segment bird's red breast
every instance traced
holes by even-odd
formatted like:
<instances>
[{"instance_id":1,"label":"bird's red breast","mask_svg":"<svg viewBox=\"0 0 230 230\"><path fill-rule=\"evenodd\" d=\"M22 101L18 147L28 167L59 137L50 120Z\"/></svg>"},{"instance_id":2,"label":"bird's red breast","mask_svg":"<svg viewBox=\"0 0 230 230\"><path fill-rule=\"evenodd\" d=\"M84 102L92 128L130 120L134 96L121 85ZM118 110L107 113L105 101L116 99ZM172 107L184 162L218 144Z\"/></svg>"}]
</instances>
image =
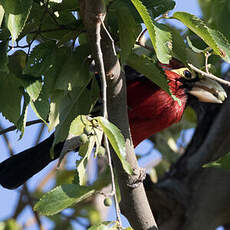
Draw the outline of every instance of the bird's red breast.
<instances>
[{"instance_id":1,"label":"bird's red breast","mask_svg":"<svg viewBox=\"0 0 230 230\"><path fill-rule=\"evenodd\" d=\"M154 134L160 131L181 120L186 104L187 97L184 88L180 87L183 84L177 80L181 77L177 74L169 70L165 69L165 74L169 82L169 86L171 91L175 96L181 100L181 104L174 100L170 95L148 79L144 79L136 81L134 80L127 83L127 95L128 111L130 127L134 146L137 146L140 142Z\"/></svg>"}]
</instances>

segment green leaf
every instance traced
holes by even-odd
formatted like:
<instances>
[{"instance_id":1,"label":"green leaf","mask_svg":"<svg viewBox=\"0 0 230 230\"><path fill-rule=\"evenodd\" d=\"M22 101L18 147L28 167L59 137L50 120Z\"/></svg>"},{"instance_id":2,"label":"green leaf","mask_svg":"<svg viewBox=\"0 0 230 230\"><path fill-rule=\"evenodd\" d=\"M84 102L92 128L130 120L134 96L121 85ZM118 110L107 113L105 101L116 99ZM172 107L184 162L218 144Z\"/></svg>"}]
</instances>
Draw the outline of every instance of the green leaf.
<instances>
[{"instance_id":1,"label":"green leaf","mask_svg":"<svg viewBox=\"0 0 230 230\"><path fill-rule=\"evenodd\" d=\"M27 92L30 96L32 100L32 101L36 101L37 100L42 89L42 83L40 79L35 79L30 77L26 77L25 81L24 79L25 88Z\"/></svg>"},{"instance_id":2,"label":"green leaf","mask_svg":"<svg viewBox=\"0 0 230 230\"><path fill-rule=\"evenodd\" d=\"M53 7L54 10L57 11L75 11L79 10L79 1L77 0L63 0L62 3L58 4L55 4Z\"/></svg>"},{"instance_id":3,"label":"green leaf","mask_svg":"<svg viewBox=\"0 0 230 230\"><path fill-rule=\"evenodd\" d=\"M80 186L75 184L65 184L55 188L49 192L42 196L42 198L35 204L34 209L34 210L39 212L40 213L38 214L50 216L48 215L53 215L71 206L72 205L76 204L92 196L95 192L95 190L91 187Z\"/></svg>"},{"instance_id":4,"label":"green leaf","mask_svg":"<svg viewBox=\"0 0 230 230\"><path fill-rule=\"evenodd\" d=\"M230 32L228 27L229 25L230 5L229 0L220 0L222 1L216 0L211 0L213 1L207 0L200 0L198 1L202 11L202 15L204 19L208 24L211 28L213 28L217 29L230 39ZM218 8L218 12L217 10Z\"/></svg>"},{"instance_id":5,"label":"green leaf","mask_svg":"<svg viewBox=\"0 0 230 230\"><path fill-rule=\"evenodd\" d=\"M83 87L79 88L77 87L72 91L62 97L59 102L59 106L57 106L56 110L58 110L59 116L59 123L55 132L55 143L57 143L64 140L68 135L71 122L79 115L84 114L86 115L90 113L90 112L94 106L98 98L99 94L99 90L98 83L96 79L97 78L93 78L90 84L90 88L87 88L88 83Z\"/></svg>"},{"instance_id":6,"label":"green leaf","mask_svg":"<svg viewBox=\"0 0 230 230\"><path fill-rule=\"evenodd\" d=\"M76 37L79 33L79 25L78 21L71 11L56 11L54 15L52 16L49 14L45 14L43 18L42 19L42 23L40 23L40 19L41 15L39 13L40 10L44 11L44 6L43 9L40 9L37 14L36 11L36 7L33 12L34 14L33 19L40 27L41 32L40 33L42 39L47 38L48 40L59 41L63 39L70 30L71 29L67 29L70 28L76 32L75 36L72 37L72 39L76 39ZM63 25L63 29L60 29L59 25ZM61 4L56 4L59 5Z\"/></svg>"},{"instance_id":7,"label":"green leaf","mask_svg":"<svg viewBox=\"0 0 230 230\"><path fill-rule=\"evenodd\" d=\"M0 6L0 27L1 27L4 16L5 11L4 10L1 4Z\"/></svg>"},{"instance_id":8,"label":"green leaf","mask_svg":"<svg viewBox=\"0 0 230 230\"><path fill-rule=\"evenodd\" d=\"M4 24L1 26L0 35L0 40L4 41L8 40L9 42L10 38L10 32L9 31Z\"/></svg>"},{"instance_id":9,"label":"green leaf","mask_svg":"<svg viewBox=\"0 0 230 230\"><path fill-rule=\"evenodd\" d=\"M188 60L187 49L186 45L185 45L183 36L181 36L180 32L176 29L172 27L168 27L170 31L172 34L172 42L173 46L172 49L173 57L179 60L183 63L186 64L187 60Z\"/></svg>"},{"instance_id":10,"label":"green leaf","mask_svg":"<svg viewBox=\"0 0 230 230\"><path fill-rule=\"evenodd\" d=\"M9 73L8 64L8 59L7 52L8 46L8 42L3 42L3 40L0 44L0 71L3 72Z\"/></svg>"},{"instance_id":11,"label":"green leaf","mask_svg":"<svg viewBox=\"0 0 230 230\"><path fill-rule=\"evenodd\" d=\"M60 105L63 100L63 92L58 91L54 93L51 98L50 107L49 118L48 116L49 123L48 127L49 131L53 130L59 123L60 112Z\"/></svg>"},{"instance_id":12,"label":"green leaf","mask_svg":"<svg viewBox=\"0 0 230 230\"><path fill-rule=\"evenodd\" d=\"M194 46L191 41L189 37L189 36L186 37L188 45L195 53L204 53L204 50L199 49Z\"/></svg>"},{"instance_id":13,"label":"green leaf","mask_svg":"<svg viewBox=\"0 0 230 230\"><path fill-rule=\"evenodd\" d=\"M106 119L102 117L96 117L95 119L98 121L108 139L117 155L119 158L125 171L129 174L132 174L132 169L128 162L126 160L126 154L125 141L123 136L118 128L113 124Z\"/></svg>"},{"instance_id":14,"label":"green leaf","mask_svg":"<svg viewBox=\"0 0 230 230\"><path fill-rule=\"evenodd\" d=\"M85 87L89 84L87 84L83 87L79 88L77 87L75 88L62 98L62 99L57 109L59 114L59 123L56 129L55 134L55 138L54 143L57 143L64 140L68 136L69 130L71 123L78 115L85 114L85 115L89 114L93 107L99 95L98 84L97 86L96 79L92 79L91 89Z\"/></svg>"},{"instance_id":15,"label":"green leaf","mask_svg":"<svg viewBox=\"0 0 230 230\"><path fill-rule=\"evenodd\" d=\"M49 114L50 108L49 99L44 90L41 90L41 91L36 101L31 101L31 106L36 115L46 124L48 123L46 121Z\"/></svg>"},{"instance_id":16,"label":"green leaf","mask_svg":"<svg viewBox=\"0 0 230 230\"><path fill-rule=\"evenodd\" d=\"M153 0L155 1L149 0L141 0L144 5L146 6L152 17L153 18L155 18L171 10L175 7L175 3L176 4L174 0Z\"/></svg>"},{"instance_id":17,"label":"green leaf","mask_svg":"<svg viewBox=\"0 0 230 230\"><path fill-rule=\"evenodd\" d=\"M87 55L88 57L90 51L88 45L84 46L78 46L75 51L74 53L70 54L70 55L67 59L63 65L62 69L58 75L57 79L56 80L55 89L63 90L67 90L71 91L75 86L80 87L85 86L85 84L90 81L89 80L90 75L88 69L89 71L89 63L85 61L87 61Z\"/></svg>"},{"instance_id":18,"label":"green leaf","mask_svg":"<svg viewBox=\"0 0 230 230\"><path fill-rule=\"evenodd\" d=\"M8 64L10 72L14 74L17 78L21 78L22 76L22 72L26 65L26 59L27 55L24 51L20 50L17 51L13 53L13 54L9 56L9 66Z\"/></svg>"},{"instance_id":19,"label":"green leaf","mask_svg":"<svg viewBox=\"0 0 230 230\"><path fill-rule=\"evenodd\" d=\"M87 120L86 116L82 115L80 115L76 117L72 122L70 126L70 130L69 133L76 136L80 136L83 132L86 125L90 125L91 123Z\"/></svg>"},{"instance_id":20,"label":"green leaf","mask_svg":"<svg viewBox=\"0 0 230 230\"><path fill-rule=\"evenodd\" d=\"M54 58L47 62L50 64L46 66L50 66L46 69L44 76L45 77L44 82L44 90L46 94L50 97L52 97L59 92L59 93L62 92L63 94L63 91L60 91L56 90L55 86L57 81L57 77L58 77L60 72L61 72L63 67L63 63L67 60L70 54L70 49L68 47L64 47L60 48L57 48L55 49L53 54L55 55Z\"/></svg>"},{"instance_id":21,"label":"green leaf","mask_svg":"<svg viewBox=\"0 0 230 230\"><path fill-rule=\"evenodd\" d=\"M89 136L89 141L85 144L81 145L79 151L79 155L84 157L80 160L80 161L77 167L79 178L79 184L81 185L85 185L86 183L86 166L88 162L88 160L90 156L94 146L96 142L96 139L94 135L90 135L92 136Z\"/></svg>"},{"instance_id":22,"label":"green leaf","mask_svg":"<svg viewBox=\"0 0 230 230\"><path fill-rule=\"evenodd\" d=\"M140 24L137 24L134 18L130 12L129 8L125 7L120 7L116 12L118 18L119 30L119 34L120 40L119 38L120 43L121 53L122 63L124 63L126 59L129 55L130 54L138 36L140 34L141 30L142 29Z\"/></svg>"},{"instance_id":23,"label":"green leaf","mask_svg":"<svg viewBox=\"0 0 230 230\"><path fill-rule=\"evenodd\" d=\"M155 22L154 25L156 38L155 36L155 44L154 48L158 59L161 63L168 64L169 62L172 58L172 50L173 46L172 41L172 35L167 25L162 24ZM151 41L153 42L152 38Z\"/></svg>"},{"instance_id":24,"label":"green leaf","mask_svg":"<svg viewBox=\"0 0 230 230\"><path fill-rule=\"evenodd\" d=\"M152 19L145 5L139 0L131 0L133 4L139 13L142 18L144 23L145 23L147 29L151 40L158 59L162 63L168 64L172 57L172 37L166 25L160 24L156 22L152 21Z\"/></svg>"},{"instance_id":25,"label":"green leaf","mask_svg":"<svg viewBox=\"0 0 230 230\"><path fill-rule=\"evenodd\" d=\"M17 129L21 131L21 134L19 138L20 140L23 136L25 127L26 127L26 123L27 117L28 106L30 102L30 98L28 94L27 93L23 93L24 100L23 103L23 107L22 112L19 119L17 123Z\"/></svg>"},{"instance_id":26,"label":"green leaf","mask_svg":"<svg viewBox=\"0 0 230 230\"><path fill-rule=\"evenodd\" d=\"M1 97L0 104L0 111L6 119L7 119L15 124L16 124L20 116L21 106L22 91L20 89L20 83L16 77L12 74L8 74L0 72L0 99ZM7 104L6 102L7 99Z\"/></svg>"},{"instance_id":27,"label":"green leaf","mask_svg":"<svg viewBox=\"0 0 230 230\"><path fill-rule=\"evenodd\" d=\"M170 10L172 10L175 6L175 1L171 0L153 0L155 1L149 0L141 0L142 4L147 8L152 20L160 15L165 13ZM109 9L113 10L114 8L117 9L121 8L122 7L126 7L130 9L130 11L135 19L138 23L143 23L143 21L137 11L133 5L131 1L123 0L115 0L117 1L113 1L110 6Z\"/></svg>"},{"instance_id":28,"label":"green leaf","mask_svg":"<svg viewBox=\"0 0 230 230\"><path fill-rule=\"evenodd\" d=\"M20 0L0 0L0 4L1 4L5 12L6 22L6 24L11 34L13 42L17 39L23 28L29 15L32 5L33 1L31 0L22 1Z\"/></svg>"},{"instance_id":29,"label":"green leaf","mask_svg":"<svg viewBox=\"0 0 230 230\"><path fill-rule=\"evenodd\" d=\"M230 153L225 154L223 157L222 157L215 161L208 163L202 166L205 168L208 167L220 168L222 169L229 170L230 168Z\"/></svg>"},{"instance_id":30,"label":"green leaf","mask_svg":"<svg viewBox=\"0 0 230 230\"><path fill-rule=\"evenodd\" d=\"M77 170L70 170L62 169L64 170L59 169L58 171L57 169L55 180L56 178L56 185L69 184L71 184L73 181L74 175L75 177L75 171ZM74 184L78 184L80 183L76 183Z\"/></svg>"},{"instance_id":31,"label":"green leaf","mask_svg":"<svg viewBox=\"0 0 230 230\"><path fill-rule=\"evenodd\" d=\"M156 84L161 88L170 94L169 87L167 83L167 81L163 72L164 71L161 71L154 60L146 56L142 55L140 56L133 53L132 53L127 60L127 64L137 71L137 72L141 73L146 77L148 78Z\"/></svg>"},{"instance_id":32,"label":"green leaf","mask_svg":"<svg viewBox=\"0 0 230 230\"><path fill-rule=\"evenodd\" d=\"M73 38L72 36L72 40L76 39L78 34L80 33L79 28L80 30L81 26L79 22L71 11L58 11L56 16L56 20L59 24L60 25L65 25L75 31L75 34ZM58 30L59 27L58 27L56 23L54 23L53 18L48 15L47 15L46 19L42 25L41 26L41 30L45 31L53 28L54 30L53 32L42 33L42 35L48 38L54 40L52 39L59 40L63 40L69 30Z\"/></svg>"},{"instance_id":33,"label":"green leaf","mask_svg":"<svg viewBox=\"0 0 230 230\"><path fill-rule=\"evenodd\" d=\"M56 53L56 49L57 49L56 45L54 41L51 41L47 42L41 43L34 48L29 56L27 64L23 72L24 74L33 76L34 77L40 77L45 74L46 74L49 69L52 68L55 61Z\"/></svg>"},{"instance_id":34,"label":"green leaf","mask_svg":"<svg viewBox=\"0 0 230 230\"><path fill-rule=\"evenodd\" d=\"M113 227L109 226L109 225L113 224L114 226L114 222L108 222L110 221L101 223L91 226L88 230L110 230L115 229Z\"/></svg>"},{"instance_id":35,"label":"green leaf","mask_svg":"<svg viewBox=\"0 0 230 230\"><path fill-rule=\"evenodd\" d=\"M67 43L68 44L71 40L76 40L76 36L79 34L78 38L79 40L79 36L83 33L82 32L84 29L83 24L79 24L78 28L75 29L77 30L73 30L68 32L58 41L57 45L58 47L62 47L64 45L65 47ZM80 42L79 43L80 45Z\"/></svg>"},{"instance_id":36,"label":"green leaf","mask_svg":"<svg viewBox=\"0 0 230 230\"><path fill-rule=\"evenodd\" d=\"M81 114L85 114L84 112L82 113L79 111L84 111L88 104L84 97L84 96L88 96L84 93L84 89L75 88L69 93L65 95L63 95L63 91L59 99L59 100L56 104L56 111L52 112L55 114L58 114L58 125L56 126L55 137L53 145L57 143L65 140L68 135L71 123L75 117ZM53 102L55 102L55 98Z\"/></svg>"},{"instance_id":37,"label":"green leaf","mask_svg":"<svg viewBox=\"0 0 230 230\"><path fill-rule=\"evenodd\" d=\"M2 222L0 222L0 230L22 230L22 227L17 223L15 219L7 219L6 221Z\"/></svg>"},{"instance_id":38,"label":"green leaf","mask_svg":"<svg viewBox=\"0 0 230 230\"><path fill-rule=\"evenodd\" d=\"M185 12L176 12L172 17L179 20L202 39L207 45L213 49L216 54L223 58L226 62L230 62L230 48L229 50L230 45L229 41L220 32L210 28L200 19L195 16Z\"/></svg>"}]
</instances>

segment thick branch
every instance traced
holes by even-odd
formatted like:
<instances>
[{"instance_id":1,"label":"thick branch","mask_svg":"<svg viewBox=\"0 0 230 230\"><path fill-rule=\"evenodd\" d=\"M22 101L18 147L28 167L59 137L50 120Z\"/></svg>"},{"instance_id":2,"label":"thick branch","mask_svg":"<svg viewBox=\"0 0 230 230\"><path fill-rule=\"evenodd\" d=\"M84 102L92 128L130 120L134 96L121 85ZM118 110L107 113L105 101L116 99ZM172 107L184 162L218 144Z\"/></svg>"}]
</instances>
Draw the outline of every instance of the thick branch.
<instances>
[{"instance_id":1,"label":"thick branch","mask_svg":"<svg viewBox=\"0 0 230 230\"><path fill-rule=\"evenodd\" d=\"M108 114L109 120L119 127L126 139L126 145L127 159L134 170L134 175L130 176L125 173L120 162L115 153L112 153L112 158L118 177L121 195L121 207L124 214L128 219L134 229L143 230L157 229L156 224L151 212L145 193L141 178L141 171L138 166L136 158L130 137L129 125L127 113L126 92L125 77L123 73L121 73L119 61L114 53L113 45L112 41L104 29L102 33L102 41L101 41L104 63L107 79L108 91ZM86 27L91 45L92 51L97 66L98 63L98 58L95 45L96 43L96 24L98 23L98 19L105 14L104 5L104 1L86 0L81 2L81 16Z\"/></svg>"}]
</instances>

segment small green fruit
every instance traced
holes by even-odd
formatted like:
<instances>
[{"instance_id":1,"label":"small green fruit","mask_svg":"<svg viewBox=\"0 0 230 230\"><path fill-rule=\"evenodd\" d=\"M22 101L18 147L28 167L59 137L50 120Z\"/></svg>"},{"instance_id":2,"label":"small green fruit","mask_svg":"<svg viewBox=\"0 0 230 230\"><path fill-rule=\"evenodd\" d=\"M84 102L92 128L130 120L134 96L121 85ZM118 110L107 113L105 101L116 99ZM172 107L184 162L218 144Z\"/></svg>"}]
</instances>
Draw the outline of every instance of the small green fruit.
<instances>
[{"instance_id":1,"label":"small green fruit","mask_svg":"<svg viewBox=\"0 0 230 230\"><path fill-rule=\"evenodd\" d=\"M107 197L104 199L104 204L107 208L108 207L112 205L112 201L111 198Z\"/></svg>"},{"instance_id":2,"label":"small green fruit","mask_svg":"<svg viewBox=\"0 0 230 230\"><path fill-rule=\"evenodd\" d=\"M79 136L80 140L81 145L82 144L86 144L88 140L88 136L84 133Z\"/></svg>"},{"instance_id":3,"label":"small green fruit","mask_svg":"<svg viewBox=\"0 0 230 230\"><path fill-rule=\"evenodd\" d=\"M106 151L104 147L102 146L100 146L98 150L98 153L96 153L100 156L104 156Z\"/></svg>"}]
</instances>

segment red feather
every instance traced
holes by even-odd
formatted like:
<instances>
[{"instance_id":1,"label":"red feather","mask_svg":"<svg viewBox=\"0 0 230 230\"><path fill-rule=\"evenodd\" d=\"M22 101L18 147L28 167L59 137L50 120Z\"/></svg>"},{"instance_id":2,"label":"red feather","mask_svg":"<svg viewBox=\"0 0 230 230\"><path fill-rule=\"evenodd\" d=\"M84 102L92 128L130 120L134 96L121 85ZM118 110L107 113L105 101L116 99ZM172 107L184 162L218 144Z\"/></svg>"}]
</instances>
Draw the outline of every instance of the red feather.
<instances>
[{"instance_id":1,"label":"red feather","mask_svg":"<svg viewBox=\"0 0 230 230\"><path fill-rule=\"evenodd\" d=\"M169 81L169 85L171 92L181 100L181 106L177 101L173 100L170 95L148 79L144 79L139 81L131 81L127 83L127 95L128 111L130 127L133 140L134 146L137 146L140 142L154 134L160 131L181 120L186 105L187 97L184 89L180 87L183 84L177 80L181 77L177 74L169 70L165 70L165 73Z\"/></svg>"}]
</instances>

